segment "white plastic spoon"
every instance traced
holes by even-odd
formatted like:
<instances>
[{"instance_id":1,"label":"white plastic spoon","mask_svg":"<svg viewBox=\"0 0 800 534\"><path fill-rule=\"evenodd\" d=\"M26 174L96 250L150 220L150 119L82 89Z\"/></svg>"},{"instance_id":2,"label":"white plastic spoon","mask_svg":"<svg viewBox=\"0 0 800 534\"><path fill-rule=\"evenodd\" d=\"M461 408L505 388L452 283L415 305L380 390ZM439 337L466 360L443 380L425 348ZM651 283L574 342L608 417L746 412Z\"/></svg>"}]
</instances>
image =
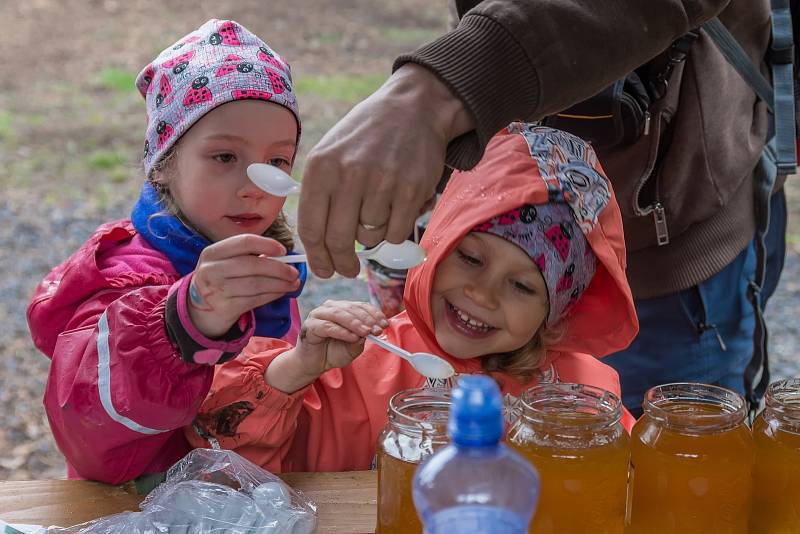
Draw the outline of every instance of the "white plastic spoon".
<instances>
[{"instance_id":1,"label":"white plastic spoon","mask_svg":"<svg viewBox=\"0 0 800 534\"><path fill-rule=\"evenodd\" d=\"M284 197L294 194L299 194L301 190L300 184L285 172L273 165L258 163L254 163L249 165L246 172L251 181L256 184L259 188L272 195Z\"/></svg>"},{"instance_id":2,"label":"white plastic spoon","mask_svg":"<svg viewBox=\"0 0 800 534\"><path fill-rule=\"evenodd\" d=\"M360 258L367 259L371 259L391 269L409 269L418 265L424 261L426 256L425 250L417 244L412 241L407 240L399 244L393 244L386 241L383 241L371 249L363 250L356 253ZM290 255L269 258L284 263L298 263L307 261L307 255Z\"/></svg>"},{"instance_id":3,"label":"white plastic spoon","mask_svg":"<svg viewBox=\"0 0 800 534\"><path fill-rule=\"evenodd\" d=\"M411 353L387 341L372 335L367 335L368 339L386 350L391 352L406 360L423 376L434 379L445 379L454 375L455 371L451 364L442 358L433 354L422 352Z\"/></svg>"}]
</instances>

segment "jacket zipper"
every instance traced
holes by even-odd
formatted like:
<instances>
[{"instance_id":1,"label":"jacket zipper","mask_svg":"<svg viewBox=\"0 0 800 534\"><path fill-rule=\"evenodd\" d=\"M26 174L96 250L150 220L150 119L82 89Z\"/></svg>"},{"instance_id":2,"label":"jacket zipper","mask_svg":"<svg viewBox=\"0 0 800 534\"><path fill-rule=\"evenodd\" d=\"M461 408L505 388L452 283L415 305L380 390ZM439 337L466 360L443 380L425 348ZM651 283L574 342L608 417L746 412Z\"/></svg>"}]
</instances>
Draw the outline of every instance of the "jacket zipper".
<instances>
[{"instance_id":1,"label":"jacket zipper","mask_svg":"<svg viewBox=\"0 0 800 534\"><path fill-rule=\"evenodd\" d=\"M652 206L652 210L656 229L657 243L659 247L669 243L669 235L665 213L665 210L660 202L656 201Z\"/></svg>"},{"instance_id":2,"label":"jacket zipper","mask_svg":"<svg viewBox=\"0 0 800 534\"><path fill-rule=\"evenodd\" d=\"M639 196L643 187L651 177L654 168L656 157L651 151L650 158L651 162L644 174L645 178L641 180L634 192L634 213L639 216L643 216L653 214L657 241L658 246L666 245L670 242L665 210L663 206L658 200L648 206L641 208L639 202ZM648 110L644 118L645 122L643 135L649 135L651 128L651 116ZM657 142L655 147L651 147L651 150L657 150Z\"/></svg>"}]
</instances>

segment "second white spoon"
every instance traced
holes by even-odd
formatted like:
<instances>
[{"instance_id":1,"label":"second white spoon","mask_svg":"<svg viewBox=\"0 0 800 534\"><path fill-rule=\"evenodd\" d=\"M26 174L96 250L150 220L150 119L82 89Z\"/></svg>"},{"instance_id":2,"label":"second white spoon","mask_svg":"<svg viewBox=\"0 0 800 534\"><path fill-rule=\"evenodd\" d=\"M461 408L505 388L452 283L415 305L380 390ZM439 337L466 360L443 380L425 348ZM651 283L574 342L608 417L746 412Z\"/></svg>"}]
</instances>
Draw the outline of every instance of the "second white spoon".
<instances>
[{"instance_id":1,"label":"second white spoon","mask_svg":"<svg viewBox=\"0 0 800 534\"><path fill-rule=\"evenodd\" d=\"M406 360L422 375L429 378L438 379L445 379L454 375L455 371L451 364L442 358L433 354L423 352L411 353L406 350L376 336L368 335L367 338L374 343Z\"/></svg>"}]
</instances>

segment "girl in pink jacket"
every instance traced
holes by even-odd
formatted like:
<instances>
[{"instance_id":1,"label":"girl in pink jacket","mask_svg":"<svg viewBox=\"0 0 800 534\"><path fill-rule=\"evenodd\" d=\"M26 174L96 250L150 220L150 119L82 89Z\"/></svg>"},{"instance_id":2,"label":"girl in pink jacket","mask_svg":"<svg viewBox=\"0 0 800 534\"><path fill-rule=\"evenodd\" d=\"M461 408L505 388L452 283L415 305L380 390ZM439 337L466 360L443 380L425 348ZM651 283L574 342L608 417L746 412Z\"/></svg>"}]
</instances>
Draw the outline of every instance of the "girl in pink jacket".
<instances>
[{"instance_id":1,"label":"girl in pink jacket","mask_svg":"<svg viewBox=\"0 0 800 534\"><path fill-rule=\"evenodd\" d=\"M517 396L544 377L592 385L620 394L617 372L597 359L626 347L637 334L638 325L625 273L625 250L620 212L612 190L590 146L569 134L547 128L516 124L492 139L481 162L470 172L455 172L433 213L421 244L428 252L427 260L409 273L404 299L407 310L387 321L378 310L364 303L330 302L313 311L306 320L297 345L262 338L251 342L242 356L219 368L195 424L186 431L192 445L205 447L211 438L273 472L368 470L375 454L377 437L386 423L389 398L402 389L445 384L425 379L405 361L364 340L367 333L383 332L388 340L413 352L421 351L443 355L460 374L491 373L508 395ZM634 420L625 412L622 423L629 429Z\"/></svg>"},{"instance_id":2,"label":"girl in pink jacket","mask_svg":"<svg viewBox=\"0 0 800 534\"><path fill-rule=\"evenodd\" d=\"M192 422L211 384L215 365L237 356L250 340L262 336L295 342L299 325L296 297L305 280L305 271L268 259L292 250L292 238L281 211L285 199L263 193L246 177L246 167L253 162L269 163L290 172L300 133L297 102L291 86L289 65L260 39L234 21L210 20L163 52L139 74L136 83L146 103L148 118L143 159L147 181L130 219L103 224L76 253L52 271L38 287L27 312L34 344L52 360L44 401L53 434L68 463L68 475L118 483L167 468L190 450L182 428Z\"/></svg>"}]
</instances>

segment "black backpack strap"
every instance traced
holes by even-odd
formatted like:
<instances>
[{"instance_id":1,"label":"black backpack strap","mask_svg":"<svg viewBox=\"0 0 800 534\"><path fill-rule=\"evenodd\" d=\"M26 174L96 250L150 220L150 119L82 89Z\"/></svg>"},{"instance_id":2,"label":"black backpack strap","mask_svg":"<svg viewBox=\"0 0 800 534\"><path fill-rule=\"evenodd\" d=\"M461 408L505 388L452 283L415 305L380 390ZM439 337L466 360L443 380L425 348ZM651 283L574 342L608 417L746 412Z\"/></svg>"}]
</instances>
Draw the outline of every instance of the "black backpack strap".
<instances>
[{"instance_id":1,"label":"black backpack strap","mask_svg":"<svg viewBox=\"0 0 800 534\"><path fill-rule=\"evenodd\" d=\"M796 130L795 106L793 22L788 0L771 0L772 16L772 40L769 59L772 69L774 89L753 64L736 40L716 17L701 27L712 39L726 59L769 107L774 116L775 134L765 147L754 173L754 192L756 227L755 245L756 257L755 277L749 284L748 296L754 309L755 321L753 355L745 370L744 383L751 421L754 417L769 383L770 377L767 349L768 343L768 333L763 311L762 291L766 272L766 252L765 237L769 226L770 214L770 199L777 175L795 173L797 164L795 136Z\"/></svg>"}]
</instances>

